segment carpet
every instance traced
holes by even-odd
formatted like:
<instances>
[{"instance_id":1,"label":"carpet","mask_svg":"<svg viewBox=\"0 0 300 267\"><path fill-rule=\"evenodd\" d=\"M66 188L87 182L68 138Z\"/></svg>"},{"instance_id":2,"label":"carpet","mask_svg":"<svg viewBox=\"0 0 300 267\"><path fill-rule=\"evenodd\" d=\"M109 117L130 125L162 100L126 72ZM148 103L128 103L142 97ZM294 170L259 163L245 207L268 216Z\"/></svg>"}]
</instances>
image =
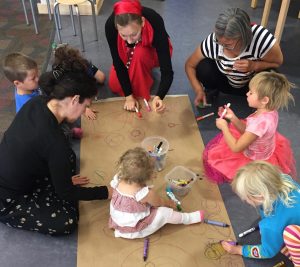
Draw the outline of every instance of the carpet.
<instances>
[{"instance_id":1,"label":"carpet","mask_svg":"<svg viewBox=\"0 0 300 267\"><path fill-rule=\"evenodd\" d=\"M2 138L3 132L7 129L15 115L15 111L14 92L12 84L4 77L2 65L6 55L13 52L21 52L33 58L37 62L40 73L44 71L47 67L50 55L51 55L51 44L54 39L55 30L54 22L49 20L48 15L39 15L36 11L40 34L36 35L34 29L29 1L25 1L29 20L31 24L27 26L21 0L0 0L0 60L1 64L0 79L0 139Z\"/></svg>"}]
</instances>

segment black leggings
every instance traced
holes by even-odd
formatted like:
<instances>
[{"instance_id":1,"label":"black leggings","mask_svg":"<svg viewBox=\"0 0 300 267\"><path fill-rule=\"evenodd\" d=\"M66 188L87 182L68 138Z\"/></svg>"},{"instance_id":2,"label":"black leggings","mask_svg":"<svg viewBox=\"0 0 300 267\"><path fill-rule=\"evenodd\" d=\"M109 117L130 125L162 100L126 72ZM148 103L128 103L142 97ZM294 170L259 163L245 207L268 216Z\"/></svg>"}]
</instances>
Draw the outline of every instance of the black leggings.
<instances>
[{"instance_id":1,"label":"black leggings","mask_svg":"<svg viewBox=\"0 0 300 267\"><path fill-rule=\"evenodd\" d=\"M245 86L241 88L235 88L230 85L226 76L220 72L214 60L207 58L203 60L197 65L196 70L196 75L197 79L201 82L207 91L212 90L217 90L222 92L226 94L229 94L245 96L249 89L248 84Z\"/></svg>"},{"instance_id":2,"label":"black leggings","mask_svg":"<svg viewBox=\"0 0 300 267\"><path fill-rule=\"evenodd\" d=\"M44 234L55 235L64 235L69 234L76 229L78 221L78 202L73 203L62 200L56 194L53 186L49 179L45 177L45 179L36 181L36 185L34 190L31 194L23 195L13 198L0 199L0 221L8 226L21 229L39 232Z\"/></svg>"}]
</instances>

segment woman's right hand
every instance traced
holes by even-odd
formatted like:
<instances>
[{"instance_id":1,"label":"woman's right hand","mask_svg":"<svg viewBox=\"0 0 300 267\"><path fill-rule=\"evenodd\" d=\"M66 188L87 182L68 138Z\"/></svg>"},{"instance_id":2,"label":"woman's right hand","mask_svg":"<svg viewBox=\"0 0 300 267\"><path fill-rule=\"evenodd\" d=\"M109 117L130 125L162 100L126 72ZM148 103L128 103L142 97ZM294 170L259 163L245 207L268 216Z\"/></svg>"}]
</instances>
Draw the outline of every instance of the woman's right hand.
<instances>
[{"instance_id":1,"label":"woman's right hand","mask_svg":"<svg viewBox=\"0 0 300 267\"><path fill-rule=\"evenodd\" d=\"M166 200L165 205L167 207L171 208L175 210L177 210L177 206L175 202L171 200Z\"/></svg>"},{"instance_id":2,"label":"woman's right hand","mask_svg":"<svg viewBox=\"0 0 300 267\"><path fill-rule=\"evenodd\" d=\"M128 95L130 96L126 96L125 99L124 109L128 111L135 111L135 107L139 108L139 104L137 100L132 96L134 95Z\"/></svg>"},{"instance_id":3,"label":"woman's right hand","mask_svg":"<svg viewBox=\"0 0 300 267\"><path fill-rule=\"evenodd\" d=\"M206 96L203 90L199 90L196 94L194 101L194 105L197 106L202 102L205 107L206 103L207 105Z\"/></svg>"}]
</instances>

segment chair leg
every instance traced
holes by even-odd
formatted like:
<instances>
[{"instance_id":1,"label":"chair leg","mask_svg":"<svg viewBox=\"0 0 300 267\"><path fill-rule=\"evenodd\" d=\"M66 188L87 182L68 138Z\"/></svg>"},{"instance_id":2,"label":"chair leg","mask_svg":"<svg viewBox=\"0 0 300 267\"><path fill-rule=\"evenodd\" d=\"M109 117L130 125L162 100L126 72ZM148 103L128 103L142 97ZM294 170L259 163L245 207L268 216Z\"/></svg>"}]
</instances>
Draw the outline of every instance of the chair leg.
<instances>
[{"instance_id":1,"label":"chair leg","mask_svg":"<svg viewBox=\"0 0 300 267\"><path fill-rule=\"evenodd\" d=\"M251 0L251 8L256 8L257 6L257 1L259 0Z\"/></svg>"},{"instance_id":2,"label":"chair leg","mask_svg":"<svg viewBox=\"0 0 300 267\"><path fill-rule=\"evenodd\" d=\"M264 27L266 27L268 23L268 19L269 17L270 11L272 4L272 0L265 0L265 4L263 12L262 20L261 21L261 25Z\"/></svg>"},{"instance_id":3,"label":"chair leg","mask_svg":"<svg viewBox=\"0 0 300 267\"><path fill-rule=\"evenodd\" d=\"M34 6L32 1L34 0L30 0L31 11L32 13L33 21L35 29L35 33L38 34L39 34L37 22L36 17L35 10L35 6Z\"/></svg>"},{"instance_id":4,"label":"chair leg","mask_svg":"<svg viewBox=\"0 0 300 267\"><path fill-rule=\"evenodd\" d=\"M79 28L79 32L81 45L82 51L83 52L85 51L83 39L82 28L80 14L79 10L78 5L74 5L75 7L76 13L77 13Z\"/></svg>"},{"instance_id":5,"label":"chair leg","mask_svg":"<svg viewBox=\"0 0 300 267\"><path fill-rule=\"evenodd\" d=\"M94 29L95 37L95 41L98 41L98 34L97 30L96 17L95 12L94 1L92 0L87 0L90 2L92 10L93 21Z\"/></svg>"},{"instance_id":6,"label":"chair leg","mask_svg":"<svg viewBox=\"0 0 300 267\"><path fill-rule=\"evenodd\" d=\"M26 8L25 1L26 0L22 0L22 4L24 12L26 23L28 26L29 24L29 22Z\"/></svg>"},{"instance_id":7,"label":"chair leg","mask_svg":"<svg viewBox=\"0 0 300 267\"><path fill-rule=\"evenodd\" d=\"M59 4L60 3L56 2L55 1L53 11L55 24L58 38L59 39L59 43L63 43L62 42L60 31L58 19L59 14L56 12L60 12L58 11L59 5Z\"/></svg>"},{"instance_id":8,"label":"chair leg","mask_svg":"<svg viewBox=\"0 0 300 267\"><path fill-rule=\"evenodd\" d=\"M51 11L50 2L49 1L51 0L46 0L47 4L48 14L50 22L52 20Z\"/></svg>"},{"instance_id":9,"label":"chair leg","mask_svg":"<svg viewBox=\"0 0 300 267\"><path fill-rule=\"evenodd\" d=\"M69 11L72 25L74 36L76 36L77 35L74 21L73 10L72 5L69 5Z\"/></svg>"}]
</instances>

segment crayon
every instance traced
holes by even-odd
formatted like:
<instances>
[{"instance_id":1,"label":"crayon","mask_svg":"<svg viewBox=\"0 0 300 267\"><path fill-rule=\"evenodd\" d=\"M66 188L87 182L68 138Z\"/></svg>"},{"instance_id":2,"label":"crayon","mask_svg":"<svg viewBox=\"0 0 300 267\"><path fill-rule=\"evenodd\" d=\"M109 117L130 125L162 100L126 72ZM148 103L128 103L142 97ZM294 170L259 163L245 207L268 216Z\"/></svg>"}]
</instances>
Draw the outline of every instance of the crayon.
<instances>
[{"instance_id":1,"label":"crayon","mask_svg":"<svg viewBox=\"0 0 300 267\"><path fill-rule=\"evenodd\" d=\"M224 227L229 227L229 225L223 222L216 221L205 219L204 220L205 223L217 226Z\"/></svg>"},{"instance_id":2,"label":"crayon","mask_svg":"<svg viewBox=\"0 0 300 267\"><path fill-rule=\"evenodd\" d=\"M144 243L143 256L143 260L146 261L148 256L149 242L149 238L145 238Z\"/></svg>"}]
</instances>

